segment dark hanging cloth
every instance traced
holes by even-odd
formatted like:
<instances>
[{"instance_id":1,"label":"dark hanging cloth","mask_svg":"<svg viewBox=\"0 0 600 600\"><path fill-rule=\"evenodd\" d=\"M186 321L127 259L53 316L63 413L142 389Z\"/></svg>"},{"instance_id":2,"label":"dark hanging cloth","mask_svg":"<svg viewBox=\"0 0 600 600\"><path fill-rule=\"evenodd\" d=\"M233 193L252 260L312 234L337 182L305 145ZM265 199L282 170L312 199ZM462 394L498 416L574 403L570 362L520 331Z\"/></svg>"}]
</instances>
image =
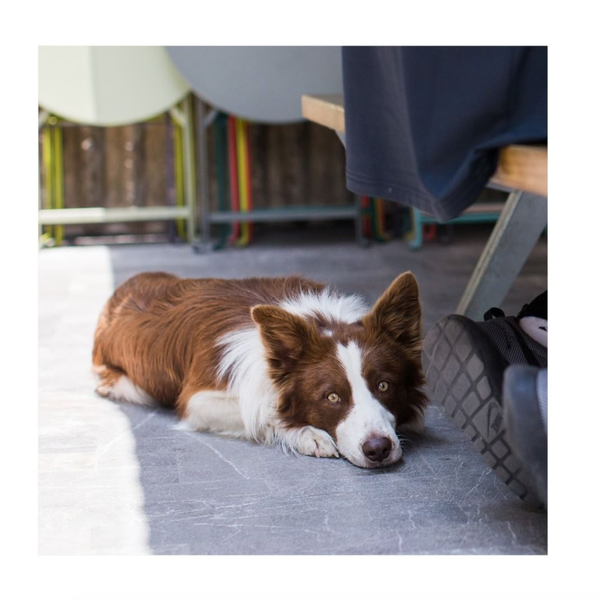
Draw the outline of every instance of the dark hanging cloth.
<instances>
[{"instance_id":1,"label":"dark hanging cloth","mask_svg":"<svg viewBox=\"0 0 600 600\"><path fill-rule=\"evenodd\" d=\"M347 187L356 194L387 199L418 208L444 221L452 219L473 203L496 169L499 149L510 144L545 144L547 140L547 47L343 47L343 63L347 164Z\"/></svg>"}]
</instances>

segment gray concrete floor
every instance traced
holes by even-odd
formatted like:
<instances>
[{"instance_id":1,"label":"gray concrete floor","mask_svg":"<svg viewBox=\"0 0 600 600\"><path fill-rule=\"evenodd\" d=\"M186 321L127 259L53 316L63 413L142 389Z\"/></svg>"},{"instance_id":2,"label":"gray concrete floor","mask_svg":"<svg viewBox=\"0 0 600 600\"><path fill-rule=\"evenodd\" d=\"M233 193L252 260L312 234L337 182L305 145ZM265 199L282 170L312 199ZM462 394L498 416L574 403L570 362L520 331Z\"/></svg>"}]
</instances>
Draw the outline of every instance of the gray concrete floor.
<instances>
[{"instance_id":1,"label":"gray concrete floor","mask_svg":"<svg viewBox=\"0 0 600 600\"><path fill-rule=\"evenodd\" d=\"M185 245L160 245L64 248L41 251L39 259L40 304L39 317L39 553L46 554L543 554L547 552L547 516L524 505L494 475L468 441L433 407L427 412L427 434L409 439L404 461L393 468L376 471L361 470L342 460L286 456L280 450L214 436L176 430L176 419L169 412L115 404L95 396L89 367L93 331L99 310L114 288L136 272L159 269L190 277L270 276L295 272L333 284L343 291L361 294L372 303L397 274L410 268L420 282L426 330L440 317L453 312L490 231L473 227L458 229L451 245L429 244L413 253L401 241L359 249L346 230L290 230L263 238L251 248L196 255ZM510 314L546 288L546 243L540 241L502 307Z\"/></svg>"}]
</instances>

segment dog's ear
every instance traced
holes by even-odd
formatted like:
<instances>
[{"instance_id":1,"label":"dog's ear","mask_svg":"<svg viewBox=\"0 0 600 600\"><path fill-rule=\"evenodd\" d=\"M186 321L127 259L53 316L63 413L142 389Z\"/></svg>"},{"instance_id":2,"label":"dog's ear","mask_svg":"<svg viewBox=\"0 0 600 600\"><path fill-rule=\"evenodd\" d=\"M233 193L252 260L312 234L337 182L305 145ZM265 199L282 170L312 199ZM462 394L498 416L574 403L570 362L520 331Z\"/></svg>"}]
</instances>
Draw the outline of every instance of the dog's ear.
<instances>
[{"instance_id":1,"label":"dog's ear","mask_svg":"<svg viewBox=\"0 0 600 600\"><path fill-rule=\"evenodd\" d=\"M266 305L252 307L251 314L253 321L258 325L262 339L267 351L267 357L272 367L284 370L291 367L305 352L318 336L316 329L300 317L276 306Z\"/></svg>"},{"instance_id":2,"label":"dog's ear","mask_svg":"<svg viewBox=\"0 0 600 600\"><path fill-rule=\"evenodd\" d=\"M378 335L386 335L396 342L402 345L403 349L414 359L419 359L421 351L421 311L417 281L412 273L408 271L397 277L378 300L371 312L363 320L364 327Z\"/></svg>"}]
</instances>

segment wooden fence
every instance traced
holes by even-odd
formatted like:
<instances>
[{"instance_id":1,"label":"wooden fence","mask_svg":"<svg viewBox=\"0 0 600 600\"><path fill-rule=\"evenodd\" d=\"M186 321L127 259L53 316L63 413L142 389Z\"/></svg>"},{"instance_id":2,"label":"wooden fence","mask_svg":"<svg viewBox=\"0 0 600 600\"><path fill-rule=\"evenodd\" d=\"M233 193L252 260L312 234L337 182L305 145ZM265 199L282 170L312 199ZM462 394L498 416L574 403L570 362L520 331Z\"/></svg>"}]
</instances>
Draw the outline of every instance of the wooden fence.
<instances>
[{"instance_id":1,"label":"wooden fence","mask_svg":"<svg viewBox=\"0 0 600 600\"><path fill-rule=\"evenodd\" d=\"M65 208L86 207L158 206L175 204L173 135L174 128L167 114L156 121L129 126L106 128L83 126L65 123L63 129ZM351 203L352 198L345 186L345 165L344 148L333 132L311 122L279 126L249 124L249 143L252 160L252 190L255 208L303 205L338 205ZM82 235L166 233L173 232L172 224L161 222L75 226L66 226L64 230L67 239ZM211 202L214 210L216 203L216 175L211 132L209 128L209 185ZM41 178L45 176L41 162ZM42 198L43 205L47 207L46 199Z\"/></svg>"}]
</instances>

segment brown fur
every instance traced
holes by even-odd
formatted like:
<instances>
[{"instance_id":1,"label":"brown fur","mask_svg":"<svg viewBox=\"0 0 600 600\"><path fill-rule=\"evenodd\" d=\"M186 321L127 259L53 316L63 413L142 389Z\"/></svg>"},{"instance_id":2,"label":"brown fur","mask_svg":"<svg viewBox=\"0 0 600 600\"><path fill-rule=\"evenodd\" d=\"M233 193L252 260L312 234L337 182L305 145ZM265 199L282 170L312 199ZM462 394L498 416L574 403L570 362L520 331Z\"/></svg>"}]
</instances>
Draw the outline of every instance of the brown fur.
<instances>
[{"instance_id":1,"label":"brown fur","mask_svg":"<svg viewBox=\"0 0 600 600\"><path fill-rule=\"evenodd\" d=\"M217 380L216 373L221 353L216 343L221 336L232 330L252 325L250 310L253 305L279 301L282 297L303 292L322 290L324 286L298 277L236 280L206 279L182 279L166 273L143 273L128 280L117 289L103 310L95 334L93 353L93 363L96 368L104 366L105 370L99 374L102 380L126 373L133 383L144 390L157 401L167 406L176 408L179 415L184 417L187 399L197 391L225 389L225 383Z\"/></svg>"},{"instance_id":2,"label":"brown fur","mask_svg":"<svg viewBox=\"0 0 600 600\"><path fill-rule=\"evenodd\" d=\"M343 369L337 359L335 349L337 342L346 345L352 340L360 347L364 358L363 375L372 394L396 417L397 425L409 423L423 411L427 403L427 398L421 389L425 382L421 364L421 313L417 283L412 273L405 273L397 278L378 301L373 309L362 321L351 324L332 322L318 316L314 319L304 319L275 306L258 306L252 309L252 317L260 327L270 366L270 374L278 389L280 398L279 414L290 427L309 425L325 430L335 439L335 428L349 412L353 403L351 391ZM342 401L333 405L325 400L330 392L338 393ZM377 385L386 380L391 386L386 392L380 392ZM330 331L330 336L320 335L323 329Z\"/></svg>"},{"instance_id":3,"label":"brown fur","mask_svg":"<svg viewBox=\"0 0 600 600\"><path fill-rule=\"evenodd\" d=\"M336 358L334 337L322 336L319 330L318 319L305 319L273 306L257 306L252 311L252 317L259 326L267 351L271 377L279 392L278 412L285 424L291 427L310 425L326 431L334 438L336 426L351 408L350 388L342 366ZM350 401L339 405L333 405L325 400L329 393L335 392ZM335 324L331 323L327 326L335 328Z\"/></svg>"},{"instance_id":4,"label":"brown fur","mask_svg":"<svg viewBox=\"0 0 600 600\"><path fill-rule=\"evenodd\" d=\"M175 408L180 417L185 417L187 400L195 393L205 390L225 390L228 381L218 381L217 374L222 350L216 343L226 333L256 324L260 329L268 360L271 377L279 393L278 414L287 427L311 425L335 436L335 429L353 405L349 385L335 352L336 343L357 342L364 356L363 375L371 391L396 417L398 425L409 422L425 407L426 398L420 389L424 382L421 364L421 314L416 281L410 272L399 276L362 321L350 324L329 321L322 315L304 319L275 306L283 299L304 292L320 292L324 285L297 277L233 280L211 279L182 279L166 273L145 273L131 278L116 290L101 314L94 339L93 364L102 381L97 391L102 394L123 374L160 403ZM336 392L343 399L338 405L325 400L330 392ZM376 388L381 380L390 382L390 389L383 394Z\"/></svg>"}]
</instances>

